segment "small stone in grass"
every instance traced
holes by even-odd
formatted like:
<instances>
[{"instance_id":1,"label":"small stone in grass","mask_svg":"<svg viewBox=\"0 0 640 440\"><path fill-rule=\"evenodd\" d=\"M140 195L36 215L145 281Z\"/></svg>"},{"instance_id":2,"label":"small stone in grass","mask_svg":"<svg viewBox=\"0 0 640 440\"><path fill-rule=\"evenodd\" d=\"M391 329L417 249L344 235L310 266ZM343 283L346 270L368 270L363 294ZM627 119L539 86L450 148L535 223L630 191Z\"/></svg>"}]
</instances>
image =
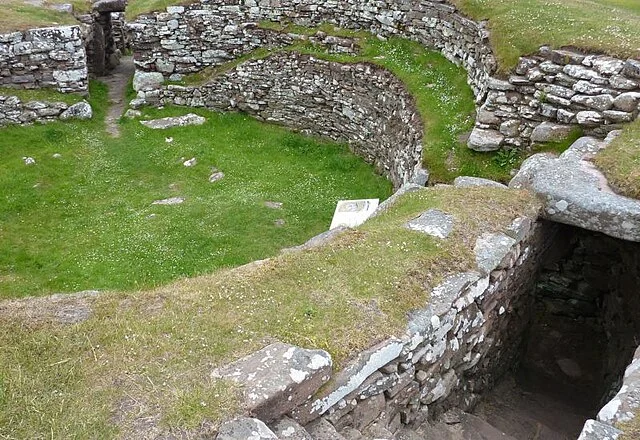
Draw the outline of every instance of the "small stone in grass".
<instances>
[{"instance_id":1,"label":"small stone in grass","mask_svg":"<svg viewBox=\"0 0 640 440\"><path fill-rule=\"evenodd\" d=\"M174 139L171 137L167 137L166 139L165 137L165 142L168 143L172 143Z\"/></svg>"},{"instance_id":2,"label":"small stone in grass","mask_svg":"<svg viewBox=\"0 0 640 440\"><path fill-rule=\"evenodd\" d=\"M174 198L170 198L161 200L157 200L152 203L154 205L165 205L169 206L181 204L186 200L182 197L172 197Z\"/></svg>"},{"instance_id":3,"label":"small stone in grass","mask_svg":"<svg viewBox=\"0 0 640 440\"><path fill-rule=\"evenodd\" d=\"M197 164L197 160L195 157L184 162L183 165L186 167L192 167L196 165Z\"/></svg>"},{"instance_id":4,"label":"small stone in grass","mask_svg":"<svg viewBox=\"0 0 640 440\"><path fill-rule=\"evenodd\" d=\"M26 166L27 165L32 165L36 164L36 162L34 158L30 157L24 157L22 158Z\"/></svg>"},{"instance_id":5,"label":"small stone in grass","mask_svg":"<svg viewBox=\"0 0 640 440\"><path fill-rule=\"evenodd\" d=\"M62 156L61 154L57 153L56 153L52 155L52 158L57 159L61 158Z\"/></svg>"},{"instance_id":6,"label":"small stone in grass","mask_svg":"<svg viewBox=\"0 0 640 440\"><path fill-rule=\"evenodd\" d=\"M283 205L283 203L281 202L267 201L263 204L268 208L275 209L282 209Z\"/></svg>"},{"instance_id":7,"label":"small stone in grass","mask_svg":"<svg viewBox=\"0 0 640 440\"><path fill-rule=\"evenodd\" d=\"M209 182L212 183L214 183L221 180L225 177L225 174L222 172L217 171L219 172L214 172L209 178Z\"/></svg>"},{"instance_id":8,"label":"small stone in grass","mask_svg":"<svg viewBox=\"0 0 640 440\"><path fill-rule=\"evenodd\" d=\"M283 219L277 219L276 221L275 219L274 225L277 227L284 227L286 225L286 221Z\"/></svg>"}]
</instances>

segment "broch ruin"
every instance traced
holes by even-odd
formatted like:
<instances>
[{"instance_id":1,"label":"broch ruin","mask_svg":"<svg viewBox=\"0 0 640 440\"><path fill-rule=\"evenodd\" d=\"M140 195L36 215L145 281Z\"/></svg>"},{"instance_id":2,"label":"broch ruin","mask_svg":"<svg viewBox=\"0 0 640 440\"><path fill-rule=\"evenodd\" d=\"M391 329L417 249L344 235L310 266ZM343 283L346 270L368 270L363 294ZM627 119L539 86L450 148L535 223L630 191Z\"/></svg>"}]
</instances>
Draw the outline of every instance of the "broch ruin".
<instances>
[{"instance_id":1,"label":"broch ruin","mask_svg":"<svg viewBox=\"0 0 640 440\"><path fill-rule=\"evenodd\" d=\"M253 439L327 440L332 439L544 439L615 440L624 434L625 425L640 413L640 201L617 194L590 160L612 142L625 126L640 117L640 60L545 47L523 58L508 75L499 72L485 23L471 20L445 0L202 0L143 15L125 23L126 0L99 0L72 25L0 34L0 86L22 89L52 88L78 97L78 103L26 101L11 95L0 96L0 126L92 118L92 108L86 100L89 78L110 75L129 51L133 55L135 97L125 105L131 118L142 108L172 105L239 112L305 133L344 142L393 183L397 194L380 205L373 217L390 210L401 197L425 190L430 172L422 160L424 127L413 96L393 73L375 64L330 61L284 48L309 39L331 53L348 54L357 52L357 37L297 33L263 25L267 22L312 28L329 23L342 29L367 32L380 37L401 36L441 52L450 61L464 67L475 97L477 116L467 147L480 152L527 148L533 143L562 140L579 127L585 134L561 155L535 154L528 158L508 186L478 178L460 176L453 185L460 190L483 188L499 191L526 190L538 196L540 212L520 216L499 232L487 230L472 243L476 270L452 274L432 290L429 302L408 316L405 331L354 356L337 372L327 351L275 342L248 356L211 371L211 377L225 378L240 385L244 401L241 414L217 428L218 440ZM445 241L462 219L432 208L403 226ZM330 245L346 229L337 228L290 252ZM201 117L190 115L142 123L159 128L189 125ZM211 74L199 83L183 81L187 76L204 72ZM539 391L522 391L514 378ZM259 49L269 49L262 57L247 56ZM75 313L61 308L59 312L75 321Z\"/></svg>"}]
</instances>

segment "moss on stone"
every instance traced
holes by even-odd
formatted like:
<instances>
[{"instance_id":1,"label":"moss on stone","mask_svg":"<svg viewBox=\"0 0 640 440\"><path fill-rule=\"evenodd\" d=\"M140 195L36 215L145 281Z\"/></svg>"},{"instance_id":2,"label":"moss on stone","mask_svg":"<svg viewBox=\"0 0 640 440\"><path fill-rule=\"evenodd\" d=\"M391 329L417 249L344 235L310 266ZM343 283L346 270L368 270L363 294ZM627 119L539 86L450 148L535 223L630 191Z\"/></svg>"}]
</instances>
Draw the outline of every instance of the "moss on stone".
<instances>
[{"instance_id":1,"label":"moss on stone","mask_svg":"<svg viewBox=\"0 0 640 440\"><path fill-rule=\"evenodd\" d=\"M618 192L622 195L638 199L640 199L640 120L626 126L621 135L616 138L606 149L598 154L595 159L595 163L600 170L605 174L610 185Z\"/></svg>"}]
</instances>

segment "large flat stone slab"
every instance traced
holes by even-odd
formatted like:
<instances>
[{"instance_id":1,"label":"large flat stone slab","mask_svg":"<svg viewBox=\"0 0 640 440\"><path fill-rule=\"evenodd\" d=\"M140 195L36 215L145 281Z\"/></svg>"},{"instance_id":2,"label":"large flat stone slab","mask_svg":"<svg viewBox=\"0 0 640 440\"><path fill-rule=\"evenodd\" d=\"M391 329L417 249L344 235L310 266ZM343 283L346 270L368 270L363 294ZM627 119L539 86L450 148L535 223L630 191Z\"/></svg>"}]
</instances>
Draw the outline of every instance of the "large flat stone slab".
<instances>
[{"instance_id":1,"label":"large flat stone slab","mask_svg":"<svg viewBox=\"0 0 640 440\"><path fill-rule=\"evenodd\" d=\"M207 120L203 117L191 113L183 116L173 117L168 117L159 119L151 120L140 121L140 123L146 127L153 129L167 129L177 127L181 127L195 125L203 125Z\"/></svg>"},{"instance_id":2,"label":"large flat stone slab","mask_svg":"<svg viewBox=\"0 0 640 440\"><path fill-rule=\"evenodd\" d=\"M455 218L451 215L436 209L430 209L422 214L418 217L408 222L407 227L411 230L424 233L437 238L445 239L449 237L454 227Z\"/></svg>"},{"instance_id":3,"label":"large flat stone slab","mask_svg":"<svg viewBox=\"0 0 640 440\"><path fill-rule=\"evenodd\" d=\"M245 400L245 408L254 416L266 422L270 422L281 417L306 401L325 383L330 379L332 362L330 355L322 350L308 350L282 343L275 343L229 365L213 372L212 376L233 381L242 386Z\"/></svg>"},{"instance_id":4,"label":"large flat stone slab","mask_svg":"<svg viewBox=\"0 0 640 440\"><path fill-rule=\"evenodd\" d=\"M640 201L616 194L609 186L603 174L595 168L590 159L611 142L617 133L613 133L604 141L589 137L580 138L566 151L558 157L547 154L538 154L531 157L524 162L521 169L508 186L518 189L522 188L530 190L537 194L544 202L543 216L550 220L604 233L613 237L636 242L640 241Z\"/></svg>"}]
</instances>

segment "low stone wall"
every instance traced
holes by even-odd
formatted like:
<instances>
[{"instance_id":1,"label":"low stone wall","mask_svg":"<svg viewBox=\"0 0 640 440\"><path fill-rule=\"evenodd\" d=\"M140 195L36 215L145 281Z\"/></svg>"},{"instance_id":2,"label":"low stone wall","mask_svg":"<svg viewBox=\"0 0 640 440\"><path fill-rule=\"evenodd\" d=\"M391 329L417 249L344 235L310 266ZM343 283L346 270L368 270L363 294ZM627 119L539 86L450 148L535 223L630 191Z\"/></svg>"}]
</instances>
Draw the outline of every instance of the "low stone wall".
<instances>
[{"instance_id":1,"label":"low stone wall","mask_svg":"<svg viewBox=\"0 0 640 440\"><path fill-rule=\"evenodd\" d=\"M26 125L34 123L44 123L58 120L81 119L90 119L92 116L92 110L89 104L84 101L71 105L61 102L30 101L25 102L14 96L8 96L0 95L0 127L10 125Z\"/></svg>"},{"instance_id":2,"label":"low stone wall","mask_svg":"<svg viewBox=\"0 0 640 440\"><path fill-rule=\"evenodd\" d=\"M572 127L582 127L588 133L603 137L609 131L638 117L640 98L640 60L619 60L603 56L590 56L573 52L543 48L537 54L522 59L514 74L506 80L496 77L496 60L490 48L485 24L475 22L465 17L445 1L411 0L362 1L348 0L329 2L302 0L298 2L222 0L202 0L194 5L169 7L166 12L139 17L130 27L133 33L133 49L137 67L142 70L162 72L165 76L195 72L209 66L218 66L260 47L279 47L289 44L289 35L275 31L257 27L259 21L286 22L307 26L331 23L343 28L365 30L382 37L397 35L412 39L440 51L450 60L465 67L468 73L468 81L476 96L479 107L477 123L469 142L470 148L480 151L492 151L502 148L525 147L532 142L555 140L567 135ZM552 122L552 126L546 125L535 131L542 122Z\"/></svg>"},{"instance_id":3,"label":"low stone wall","mask_svg":"<svg viewBox=\"0 0 640 440\"><path fill-rule=\"evenodd\" d=\"M186 86L170 85L157 89L139 91L135 105L147 104L156 105L172 104L206 108L223 111L240 110L266 121L287 126L311 134L350 144L355 153L374 165L398 187L414 178L421 163L422 122L412 97L396 77L380 67L368 64L340 64L290 52L285 52L272 55L264 59L247 61L227 72L214 77L201 86Z\"/></svg>"},{"instance_id":4,"label":"low stone wall","mask_svg":"<svg viewBox=\"0 0 640 440\"><path fill-rule=\"evenodd\" d=\"M572 51L543 48L535 56L522 58L514 73L507 80L489 79L487 99L478 111L475 131L469 146L480 151L493 150L505 145L518 146L527 145L529 141L538 142L562 140L576 127L581 127L586 134L605 137L609 132L620 128L622 124L636 120L640 112L640 61L632 60L625 61L602 55L587 55Z\"/></svg>"},{"instance_id":5,"label":"low stone wall","mask_svg":"<svg viewBox=\"0 0 640 440\"><path fill-rule=\"evenodd\" d=\"M83 33L80 26L64 26L0 34L0 86L8 86L25 89L44 88L53 88L65 93L73 92L84 93L88 92L88 75Z\"/></svg>"},{"instance_id":6,"label":"low stone wall","mask_svg":"<svg viewBox=\"0 0 640 440\"><path fill-rule=\"evenodd\" d=\"M478 96L483 97L486 92L487 78L496 69L496 62L488 43L488 34L483 24L474 22L460 15L453 6L442 1L346 0L327 2L315 0L301 0L296 2L239 0L204 0L189 6L168 7L167 12L142 16L129 26L133 34L134 57L138 68L148 71L160 71L166 74L195 72L205 67L219 65L257 48L286 44L286 37L279 32L256 28L256 23L265 20L276 22L284 21L309 26L332 23L344 28L366 30L381 36L401 35L438 49L449 59L464 66L469 74L469 82Z\"/></svg>"}]
</instances>

